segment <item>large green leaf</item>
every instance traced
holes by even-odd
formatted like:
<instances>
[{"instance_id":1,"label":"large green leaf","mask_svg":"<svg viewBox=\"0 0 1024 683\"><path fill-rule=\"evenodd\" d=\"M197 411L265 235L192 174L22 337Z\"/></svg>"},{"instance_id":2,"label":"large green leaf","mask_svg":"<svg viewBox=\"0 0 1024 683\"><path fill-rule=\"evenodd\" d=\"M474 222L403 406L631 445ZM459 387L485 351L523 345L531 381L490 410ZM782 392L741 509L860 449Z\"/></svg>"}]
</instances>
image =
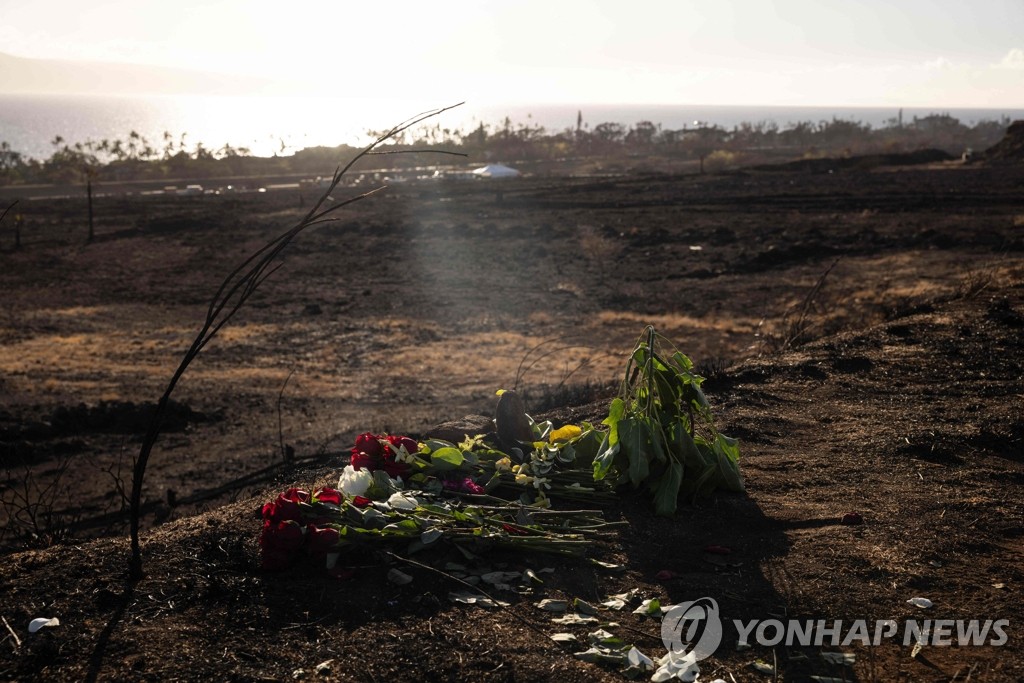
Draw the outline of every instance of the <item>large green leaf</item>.
<instances>
[{"instance_id":1,"label":"large green leaf","mask_svg":"<svg viewBox=\"0 0 1024 683\"><path fill-rule=\"evenodd\" d=\"M714 453L718 456L717 461L719 472L719 485L726 490L740 492L744 491L744 486L738 463L740 457L738 441L722 434L718 434L713 444Z\"/></svg>"},{"instance_id":2,"label":"large green leaf","mask_svg":"<svg viewBox=\"0 0 1024 683\"><path fill-rule=\"evenodd\" d=\"M673 422L671 436L673 449L683 464L689 478L689 471L693 470L694 474L701 472L706 464L693 439L683 418L679 417Z\"/></svg>"},{"instance_id":3,"label":"large green leaf","mask_svg":"<svg viewBox=\"0 0 1024 683\"><path fill-rule=\"evenodd\" d=\"M626 411L626 406L624 401L620 398L614 398L610 405L608 417L601 422L609 427L609 444L614 446L618 441L618 423L623 417Z\"/></svg>"},{"instance_id":4,"label":"large green leaf","mask_svg":"<svg viewBox=\"0 0 1024 683\"><path fill-rule=\"evenodd\" d=\"M593 476L595 481L604 479L611 470L616 457L620 450L620 443L616 440L615 444L610 443L610 434L606 434L593 461Z\"/></svg>"},{"instance_id":5,"label":"large green leaf","mask_svg":"<svg viewBox=\"0 0 1024 683\"><path fill-rule=\"evenodd\" d=\"M649 465L652 455L650 419L642 417L627 417L619 422L621 450L628 460L629 479L635 488L645 482L650 472Z\"/></svg>"},{"instance_id":6,"label":"large green leaf","mask_svg":"<svg viewBox=\"0 0 1024 683\"><path fill-rule=\"evenodd\" d=\"M668 467L655 487L654 494L654 506L657 515L670 516L676 512L678 497L683 477L683 467L681 463L671 460Z\"/></svg>"},{"instance_id":7,"label":"large green leaf","mask_svg":"<svg viewBox=\"0 0 1024 683\"><path fill-rule=\"evenodd\" d=\"M434 451L430 454L431 462L437 469L443 471L456 469L460 467L465 460L463 453L460 449L449 446L440 448Z\"/></svg>"}]
</instances>

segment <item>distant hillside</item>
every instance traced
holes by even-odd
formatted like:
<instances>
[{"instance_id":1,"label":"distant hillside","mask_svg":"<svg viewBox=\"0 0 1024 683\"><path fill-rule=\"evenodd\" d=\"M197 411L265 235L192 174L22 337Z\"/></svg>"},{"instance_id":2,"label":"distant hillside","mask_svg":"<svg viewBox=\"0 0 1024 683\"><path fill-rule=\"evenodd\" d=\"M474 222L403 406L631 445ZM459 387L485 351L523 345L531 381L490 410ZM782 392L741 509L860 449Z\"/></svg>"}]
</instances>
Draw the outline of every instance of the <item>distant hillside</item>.
<instances>
[{"instance_id":1,"label":"distant hillside","mask_svg":"<svg viewBox=\"0 0 1024 683\"><path fill-rule=\"evenodd\" d=\"M15 94L135 94L256 94L274 89L276 85L273 80L162 67L114 63L32 59L0 53L0 93Z\"/></svg>"},{"instance_id":2,"label":"distant hillside","mask_svg":"<svg viewBox=\"0 0 1024 683\"><path fill-rule=\"evenodd\" d=\"M985 151L982 157L987 160L999 163L1018 163L1024 160L1024 119L1013 122L1008 128L1006 134L1002 140L995 145Z\"/></svg>"}]
</instances>

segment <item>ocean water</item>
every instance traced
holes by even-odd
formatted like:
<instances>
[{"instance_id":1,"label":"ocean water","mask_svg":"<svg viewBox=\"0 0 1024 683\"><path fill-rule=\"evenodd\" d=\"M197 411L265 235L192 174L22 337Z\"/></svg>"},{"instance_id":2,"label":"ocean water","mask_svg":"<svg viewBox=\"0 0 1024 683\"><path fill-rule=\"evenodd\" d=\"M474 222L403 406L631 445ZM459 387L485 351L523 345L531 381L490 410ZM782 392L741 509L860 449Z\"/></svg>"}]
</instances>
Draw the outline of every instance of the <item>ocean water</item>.
<instances>
[{"instance_id":1,"label":"ocean water","mask_svg":"<svg viewBox=\"0 0 1024 683\"><path fill-rule=\"evenodd\" d=\"M301 98L181 96L114 97L0 94L0 140L29 158L46 159L55 150L52 142L58 135L67 143L120 139L125 141L132 130L146 138L151 146L162 151L169 141L193 151L197 143L215 151L225 146L246 147L255 155L289 154L301 148L320 145L363 144L370 139L367 131L383 131L421 112L451 103L316 97ZM550 133L575 128L578 115L589 128L608 121L629 127L640 121L650 121L670 130L693 126L697 121L730 129L743 123L774 122L782 129L799 122L839 119L858 121L876 128L899 116L899 108L713 106L709 105L552 105L475 105L469 102L428 121L431 126L468 132L481 123L496 129L508 118L514 128L521 125L540 126ZM904 108L903 121L932 114L948 114L969 125L982 121L1024 118L1024 110Z\"/></svg>"}]
</instances>

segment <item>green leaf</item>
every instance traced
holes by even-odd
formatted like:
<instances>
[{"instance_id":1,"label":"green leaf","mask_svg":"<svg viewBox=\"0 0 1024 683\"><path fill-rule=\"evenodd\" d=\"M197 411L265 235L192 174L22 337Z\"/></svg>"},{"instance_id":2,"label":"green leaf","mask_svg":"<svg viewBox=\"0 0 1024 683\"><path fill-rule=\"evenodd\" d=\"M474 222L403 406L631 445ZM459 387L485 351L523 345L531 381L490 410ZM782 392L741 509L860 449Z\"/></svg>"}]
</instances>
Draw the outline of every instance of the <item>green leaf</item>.
<instances>
[{"instance_id":1,"label":"green leaf","mask_svg":"<svg viewBox=\"0 0 1024 683\"><path fill-rule=\"evenodd\" d=\"M673 451L684 466L687 472L691 469L695 472L701 472L706 464L690 434L684 419L680 417L673 423L671 436L672 440L671 445Z\"/></svg>"},{"instance_id":2,"label":"green leaf","mask_svg":"<svg viewBox=\"0 0 1024 683\"><path fill-rule=\"evenodd\" d=\"M608 417L601 422L609 427L609 439L611 444L618 443L618 431L617 426L619 421L624 417L626 410L625 402L620 398L614 398L610 405Z\"/></svg>"},{"instance_id":3,"label":"green leaf","mask_svg":"<svg viewBox=\"0 0 1024 683\"><path fill-rule=\"evenodd\" d=\"M615 459L620 450L620 443L616 440L615 444L610 444L610 434L606 434L593 461L593 477L595 481L604 479L611 469Z\"/></svg>"},{"instance_id":4,"label":"green leaf","mask_svg":"<svg viewBox=\"0 0 1024 683\"><path fill-rule=\"evenodd\" d=\"M672 358L676 365L685 372L690 372L693 368L693 363L687 356L678 351L673 353Z\"/></svg>"},{"instance_id":5,"label":"green leaf","mask_svg":"<svg viewBox=\"0 0 1024 683\"><path fill-rule=\"evenodd\" d=\"M667 469L655 487L654 498L655 513L662 516L671 516L676 513L678 498L683 476L683 465L675 460L670 460Z\"/></svg>"},{"instance_id":6,"label":"green leaf","mask_svg":"<svg viewBox=\"0 0 1024 683\"><path fill-rule=\"evenodd\" d=\"M581 469L591 464L599 451L605 436L604 432L591 428L584 430L584 434L572 444L575 451L575 461Z\"/></svg>"},{"instance_id":7,"label":"green leaf","mask_svg":"<svg viewBox=\"0 0 1024 683\"><path fill-rule=\"evenodd\" d=\"M456 469L462 465L465 460L463 453L457 448L449 446L450 447L443 447L430 453L431 462L437 469L443 471Z\"/></svg>"},{"instance_id":8,"label":"green leaf","mask_svg":"<svg viewBox=\"0 0 1024 683\"><path fill-rule=\"evenodd\" d=\"M666 451L662 443L666 441L665 433L658 421L650 420L649 425L651 436L651 455L654 461L658 463L665 463L667 459Z\"/></svg>"},{"instance_id":9,"label":"green leaf","mask_svg":"<svg viewBox=\"0 0 1024 683\"><path fill-rule=\"evenodd\" d=\"M737 440L718 433L713 444L714 453L718 456L717 461L719 473L719 485L726 490L738 492L744 491L744 486L738 463L740 455Z\"/></svg>"},{"instance_id":10,"label":"green leaf","mask_svg":"<svg viewBox=\"0 0 1024 683\"><path fill-rule=\"evenodd\" d=\"M649 475L649 462L651 458L651 430L649 420L645 418L626 418L619 422L622 451L628 459L629 480L636 488L645 481Z\"/></svg>"}]
</instances>

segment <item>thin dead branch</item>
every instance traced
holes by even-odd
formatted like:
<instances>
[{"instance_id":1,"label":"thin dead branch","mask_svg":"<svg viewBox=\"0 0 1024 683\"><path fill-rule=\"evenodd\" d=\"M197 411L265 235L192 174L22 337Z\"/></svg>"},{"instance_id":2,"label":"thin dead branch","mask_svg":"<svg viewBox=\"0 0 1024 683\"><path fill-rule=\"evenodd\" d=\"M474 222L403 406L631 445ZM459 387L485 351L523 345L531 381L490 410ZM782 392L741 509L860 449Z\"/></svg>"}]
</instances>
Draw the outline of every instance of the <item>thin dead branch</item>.
<instances>
[{"instance_id":1,"label":"thin dead branch","mask_svg":"<svg viewBox=\"0 0 1024 683\"><path fill-rule=\"evenodd\" d=\"M128 569L129 580L136 581L143 577L143 566L139 535L142 504L141 495L146 466L161 429L167 405L174 390L189 365L260 287L281 265L277 260L282 251L301 233L311 227L338 220L330 215L344 207L367 198L386 188L382 186L324 208L344 175L361 159L371 154L383 143L422 121L439 115L463 103L428 111L410 118L382 134L346 164L337 168L331 182L312 207L299 222L252 254L227 275L211 299L203 324L173 375L160 399L134 465L130 503L130 523L131 553Z\"/></svg>"}]
</instances>

